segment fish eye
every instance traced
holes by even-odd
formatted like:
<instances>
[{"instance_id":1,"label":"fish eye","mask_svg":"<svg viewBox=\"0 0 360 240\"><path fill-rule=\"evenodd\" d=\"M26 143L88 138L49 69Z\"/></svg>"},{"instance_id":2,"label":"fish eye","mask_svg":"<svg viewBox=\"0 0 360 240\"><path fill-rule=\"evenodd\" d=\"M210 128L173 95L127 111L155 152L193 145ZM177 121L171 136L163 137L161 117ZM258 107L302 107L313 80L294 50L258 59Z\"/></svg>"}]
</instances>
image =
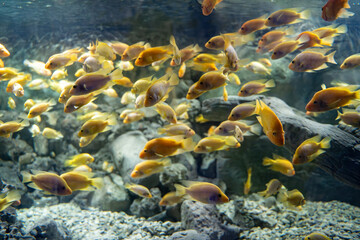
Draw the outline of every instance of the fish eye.
<instances>
[{"instance_id":1,"label":"fish eye","mask_svg":"<svg viewBox=\"0 0 360 240\"><path fill-rule=\"evenodd\" d=\"M81 128L80 132L84 132L83 128L82 130Z\"/></svg>"},{"instance_id":2,"label":"fish eye","mask_svg":"<svg viewBox=\"0 0 360 240\"><path fill-rule=\"evenodd\" d=\"M145 148L144 152L146 153L147 151Z\"/></svg>"},{"instance_id":3,"label":"fish eye","mask_svg":"<svg viewBox=\"0 0 360 240\"><path fill-rule=\"evenodd\" d=\"M223 196L219 193L218 196L220 198Z\"/></svg>"},{"instance_id":4,"label":"fish eye","mask_svg":"<svg viewBox=\"0 0 360 240\"><path fill-rule=\"evenodd\" d=\"M295 64L295 61L290 62L293 64Z\"/></svg>"},{"instance_id":5,"label":"fish eye","mask_svg":"<svg viewBox=\"0 0 360 240\"><path fill-rule=\"evenodd\" d=\"M151 96L147 97L152 100L154 98Z\"/></svg>"},{"instance_id":6,"label":"fish eye","mask_svg":"<svg viewBox=\"0 0 360 240\"><path fill-rule=\"evenodd\" d=\"M321 8L322 12L324 8ZM309 239L310 239L310 238L309 237Z\"/></svg>"},{"instance_id":7,"label":"fish eye","mask_svg":"<svg viewBox=\"0 0 360 240\"><path fill-rule=\"evenodd\" d=\"M212 42L210 41L208 41L208 44L212 44Z\"/></svg>"},{"instance_id":8,"label":"fish eye","mask_svg":"<svg viewBox=\"0 0 360 240\"><path fill-rule=\"evenodd\" d=\"M73 85L73 88L77 88L77 85Z\"/></svg>"},{"instance_id":9,"label":"fish eye","mask_svg":"<svg viewBox=\"0 0 360 240\"><path fill-rule=\"evenodd\" d=\"M276 52L272 53L275 55L278 53Z\"/></svg>"},{"instance_id":10,"label":"fish eye","mask_svg":"<svg viewBox=\"0 0 360 240\"><path fill-rule=\"evenodd\" d=\"M316 104L319 102L317 101L312 102L315 104Z\"/></svg>"},{"instance_id":11,"label":"fish eye","mask_svg":"<svg viewBox=\"0 0 360 240\"><path fill-rule=\"evenodd\" d=\"M203 85L203 82L198 83L202 85Z\"/></svg>"},{"instance_id":12,"label":"fish eye","mask_svg":"<svg viewBox=\"0 0 360 240\"><path fill-rule=\"evenodd\" d=\"M222 127L220 127L219 130L222 130Z\"/></svg>"},{"instance_id":13,"label":"fish eye","mask_svg":"<svg viewBox=\"0 0 360 240\"><path fill-rule=\"evenodd\" d=\"M241 30L244 30L246 28L242 27L241 26Z\"/></svg>"},{"instance_id":14,"label":"fish eye","mask_svg":"<svg viewBox=\"0 0 360 240\"><path fill-rule=\"evenodd\" d=\"M275 136L278 134L275 132L272 133L274 137Z\"/></svg>"},{"instance_id":15,"label":"fish eye","mask_svg":"<svg viewBox=\"0 0 360 240\"><path fill-rule=\"evenodd\" d=\"M271 20L271 17L269 17L268 20Z\"/></svg>"},{"instance_id":16,"label":"fish eye","mask_svg":"<svg viewBox=\"0 0 360 240\"><path fill-rule=\"evenodd\" d=\"M347 63L344 63L345 66L347 66Z\"/></svg>"},{"instance_id":17,"label":"fish eye","mask_svg":"<svg viewBox=\"0 0 360 240\"><path fill-rule=\"evenodd\" d=\"M65 190L66 189L64 185L63 187L62 185L61 190Z\"/></svg>"}]
</instances>

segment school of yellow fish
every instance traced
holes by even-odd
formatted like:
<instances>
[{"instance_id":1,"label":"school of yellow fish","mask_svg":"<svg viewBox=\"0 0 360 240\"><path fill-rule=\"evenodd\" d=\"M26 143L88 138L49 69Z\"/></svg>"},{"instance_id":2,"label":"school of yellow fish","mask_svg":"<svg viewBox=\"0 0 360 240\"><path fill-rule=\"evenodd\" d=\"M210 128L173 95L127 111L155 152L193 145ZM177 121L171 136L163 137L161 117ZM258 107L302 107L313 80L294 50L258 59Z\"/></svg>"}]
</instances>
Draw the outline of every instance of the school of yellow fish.
<instances>
[{"instance_id":1,"label":"school of yellow fish","mask_svg":"<svg viewBox=\"0 0 360 240\"><path fill-rule=\"evenodd\" d=\"M188 110L192 107L189 100L174 106L165 102L189 69L204 73L188 90L186 99L194 99L207 92L219 88L223 88L223 99L227 102L228 96L226 86L230 84L237 85L241 84L238 72L242 69L267 78L245 82L241 87L237 95L245 97L266 92L276 86L276 79L271 79L271 70L272 62L294 52L298 53L289 64L288 68L295 72L312 72L327 68L329 64L337 64L334 58L335 52L330 50L335 37L347 32L346 25L331 25L299 33L291 25L310 18L310 10L282 9L267 15L246 21L236 32L211 37L204 47L217 53L202 53L203 49L198 45L192 45L179 49L174 36L170 36L169 44L155 47L145 42L129 44L120 42L100 42L92 43L85 49L79 47L52 55L46 63L35 60L26 59L23 64L40 77L32 80L32 75L4 65L4 62L0 59L0 82L7 82L6 92L15 95L8 98L9 109L16 109L16 98L22 97L27 88L35 90L49 88L58 93L59 99L27 99L24 105L27 115L19 116L20 119L0 124L0 137L10 137L14 133L28 127L34 137L40 133L47 138L57 140L63 137L61 132L47 127L42 130L35 124L41 121L41 116L51 110L54 105L63 103L65 114L77 114L77 119L83 123L78 133L79 139L79 147L87 146L99 135L118 123L118 118L122 119L123 124L130 124L146 117L145 108L153 108L167 124L158 130L158 134L163 136L149 140L138 156L145 160L134 167L131 178L142 178L161 172L172 163L169 157L187 152L206 153L240 147L247 135L261 135L261 129L271 143L282 147L285 143L285 134L281 121L269 106L262 101L240 104L231 110L227 120L212 128L208 132L200 141L194 142L193 136L196 134L188 122ZM90 154L85 153L74 156L63 164L74 169L61 175L45 172L22 172L24 182L31 182L28 186L56 195L68 195L77 190L94 190L103 186L100 178L92 178L94 174L88 166L94 159ZM263 165L286 176L295 176L294 165L307 163L315 159L329 148L331 139L325 136L315 136L304 141L296 150L291 161L281 156L274 154L272 159L268 157L263 159ZM173 205L187 198L206 203L215 204L228 202L229 198L213 183L185 181L174 185L176 191L165 194L159 205ZM360 91L357 85L342 85L323 89L315 94L306 106L307 115L354 105L360 97ZM287 191L278 180L274 179L267 184L267 189L259 194L266 197L278 193L278 199L286 204L300 208L305 204L304 196L297 190ZM354 15L344 9L349 7L347 1L330 0L322 9L322 18L327 21L333 21L340 17L348 17ZM95 101L100 94L121 99L121 103L129 107L120 114L97 112ZM255 62L248 59L239 59L235 47L255 41L255 31L265 32L258 41L257 54L270 54L271 59L260 57ZM139 67L148 67L155 71L165 68L165 74L158 78L153 75L139 79L130 79L122 74ZM343 109L342 114L339 110L337 119L341 119L341 123L360 127L360 114L354 109ZM152 197L150 191L144 186L128 183L124 187L141 197ZM360 66L360 54L355 54L345 59L340 68L344 70ZM205 16L210 15L221 0L203 0L202 11ZM19 194L10 192L3 200L1 210L12 202L20 198ZM69 76L66 67L75 64L81 67L75 72L76 81L65 80ZM250 193L252 169L248 168L248 180L244 183L244 194ZM0 43L0 58L9 58L10 52ZM120 85L130 89L120 97L113 86ZM255 114L259 124L242 120ZM199 123L207 121L201 115L196 118Z\"/></svg>"}]
</instances>

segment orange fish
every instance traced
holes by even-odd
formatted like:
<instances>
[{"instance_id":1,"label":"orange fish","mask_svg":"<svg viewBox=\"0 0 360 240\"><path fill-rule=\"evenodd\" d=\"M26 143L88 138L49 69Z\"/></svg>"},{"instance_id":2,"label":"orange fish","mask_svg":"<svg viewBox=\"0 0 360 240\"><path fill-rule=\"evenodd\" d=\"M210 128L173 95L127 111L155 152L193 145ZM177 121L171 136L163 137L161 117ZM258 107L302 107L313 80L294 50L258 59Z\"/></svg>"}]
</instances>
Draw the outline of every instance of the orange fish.
<instances>
[{"instance_id":1,"label":"orange fish","mask_svg":"<svg viewBox=\"0 0 360 240\"><path fill-rule=\"evenodd\" d=\"M274 80L269 80L264 79L260 80L257 80L251 81L243 85L241 89L238 93L239 96L246 97L264 92L269 91L269 88L274 87L275 87L275 83Z\"/></svg>"},{"instance_id":2,"label":"orange fish","mask_svg":"<svg viewBox=\"0 0 360 240\"><path fill-rule=\"evenodd\" d=\"M344 8L350 8L350 5L348 4L348 0L328 0L328 1L322 8L322 18L326 21L333 21L340 17L342 17L346 18L354 15L354 13L348 11Z\"/></svg>"},{"instance_id":3,"label":"orange fish","mask_svg":"<svg viewBox=\"0 0 360 240\"><path fill-rule=\"evenodd\" d=\"M334 109L351 104L355 100L360 98L360 90L354 91L359 87L356 85L348 85L350 86L335 87L327 88L319 91L315 93L311 100L310 100L306 106L306 110L312 112L319 112L328 111Z\"/></svg>"},{"instance_id":4,"label":"orange fish","mask_svg":"<svg viewBox=\"0 0 360 240\"><path fill-rule=\"evenodd\" d=\"M181 136L176 136L174 137L170 137L156 138L151 140L147 142L144 148L138 156L142 159L150 159L150 160L163 158L167 156L171 156L183 153L188 151L192 151L193 150L195 145L192 139L193 138L189 138L185 139Z\"/></svg>"},{"instance_id":5,"label":"orange fish","mask_svg":"<svg viewBox=\"0 0 360 240\"><path fill-rule=\"evenodd\" d=\"M130 61L137 58L140 54L143 51L147 48L149 48L149 45L144 43L145 42L140 42L135 44L134 44L127 47L124 51L121 58L122 61Z\"/></svg>"},{"instance_id":6,"label":"orange fish","mask_svg":"<svg viewBox=\"0 0 360 240\"><path fill-rule=\"evenodd\" d=\"M180 50L180 54L181 60L180 64L182 64L186 61L194 57L200 52L202 51L202 48L198 45L197 44L194 46L195 45L191 45L185 48ZM170 63L171 66L176 66L175 59L172 59Z\"/></svg>"},{"instance_id":7,"label":"orange fish","mask_svg":"<svg viewBox=\"0 0 360 240\"><path fill-rule=\"evenodd\" d=\"M279 59L294 51L298 48L299 44L299 41L290 40L288 41L287 41L280 43L277 45L272 49L273 53L272 54L271 59Z\"/></svg>"},{"instance_id":8,"label":"orange fish","mask_svg":"<svg viewBox=\"0 0 360 240\"><path fill-rule=\"evenodd\" d=\"M303 164L309 162L313 160L321 154L325 152L326 151L322 149L325 149L330 148L330 141L331 141L330 137L325 137L325 138L321 140L321 135L316 136L306 140L302 143L300 145L296 150L293 157L292 162L294 165L297 164Z\"/></svg>"},{"instance_id":9,"label":"orange fish","mask_svg":"<svg viewBox=\"0 0 360 240\"><path fill-rule=\"evenodd\" d=\"M3 68L4 67L4 63L3 60L0 59L0 68Z\"/></svg>"},{"instance_id":10,"label":"orange fish","mask_svg":"<svg viewBox=\"0 0 360 240\"><path fill-rule=\"evenodd\" d=\"M0 44L0 57L4 58L10 56L10 52L8 51L4 45Z\"/></svg>"},{"instance_id":11,"label":"orange fish","mask_svg":"<svg viewBox=\"0 0 360 240\"><path fill-rule=\"evenodd\" d=\"M149 160L143 161L137 164L134 169L131 173L130 176L133 178L141 178L149 176L163 171L165 167L170 165L171 164L171 160L168 158L164 158L166 159L158 160Z\"/></svg>"},{"instance_id":12,"label":"orange fish","mask_svg":"<svg viewBox=\"0 0 360 240\"><path fill-rule=\"evenodd\" d=\"M160 206L169 206L174 205L178 203L179 203L184 200L184 195L177 195L176 192L170 192L164 195L159 203Z\"/></svg>"},{"instance_id":13,"label":"orange fish","mask_svg":"<svg viewBox=\"0 0 360 240\"><path fill-rule=\"evenodd\" d=\"M68 185L65 180L58 175L54 173L46 172L41 172L35 175L33 175L28 172L21 172L21 173L23 177L23 183L32 182L28 185L32 188L43 190L47 193L56 195L60 196L64 196L72 194L72 191Z\"/></svg>"},{"instance_id":14,"label":"orange fish","mask_svg":"<svg viewBox=\"0 0 360 240\"><path fill-rule=\"evenodd\" d=\"M199 91L207 91L221 87L225 85L226 85L226 80L228 80L228 77L221 72L215 71L211 71L213 72L208 72L202 75L196 84L194 88Z\"/></svg>"},{"instance_id":15,"label":"orange fish","mask_svg":"<svg viewBox=\"0 0 360 240\"><path fill-rule=\"evenodd\" d=\"M310 51L304 51L297 55L292 61L289 65L289 69L290 69L295 72L311 72L311 71L324 69L328 67L326 64L328 62L334 64L336 64L334 57L336 51L333 52L328 55L325 56L324 54L320 52Z\"/></svg>"},{"instance_id":16,"label":"orange fish","mask_svg":"<svg viewBox=\"0 0 360 240\"><path fill-rule=\"evenodd\" d=\"M258 46L264 46L269 44L280 40L287 35L291 35L294 33L294 29L291 27L292 28L281 29L275 30L265 33L259 41L258 44Z\"/></svg>"},{"instance_id":17,"label":"orange fish","mask_svg":"<svg viewBox=\"0 0 360 240\"><path fill-rule=\"evenodd\" d=\"M306 31L301 33L297 36L296 40L298 40L302 43L300 43L300 47L298 49L300 50L312 47L319 47L328 46L332 46L333 38L329 37L325 39L320 39L320 37L316 34L312 32L308 31Z\"/></svg>"},{"instance_id":18,"label":"orange fish","mask_svg":"<svg viewBox=\"0 0 360 240\"><path fill-rule=\"evenodd\" d=\"M241 35L246 35L262 29L266 28L265 24L266 20L266 18L267 17L263 16L262 17L255 19L250 20L245 22L238 31L238 33L243 34Z\"/></svg>"},{"instance_id":19,"label":"orange fish","mask_svg":"<svg viewBox=\"0 0 360 240\"><path fill-rule=\"evenodd\" d=\"M257 47L256 52L262 54L267 53L265 52L270 52L272 50L278 45L283 42L283 39L280 39L280 40L272 42L266 45L260 46Z\"/></svg>"},{"instance_id":20,"label":"orange fish","mask_svg":"<svg viewBox=\"0 0 360 240\"><path fill-rule=\"evenodd\" d=\"M352 55L346 58L343 62L340 67L342 69L349 69L354 68L360 65L360 54L356 54Z\"/></svg>"},{"instance_id":21,"label":"orange fish","mask_svg":"<svg viewBox=\"0 0 360 240\"><path fill-rule=\"evenodd\" d=\"M66 101L64 108L64 112L66 113L70 113L75 111L79 109L83 106L96 99L94 92L86 95L72 96Z\"/></svg>"},{"instance_id":22,"label":"orange fish","mask_svg":"<svg viewBox=\"0 0 360 240\"><path fill-rule=\"evenodd\" d=\"M271 27L275 27L289 24L293 24L299 22L301 18L302 19L308 19L309 17L310 11L308 10L299 13L298 14L297 9L283 9L275 12L270 15L267 19L265 23L266 26Z\"/></svg>"},{"instance_id":23,"label":"orange fish","mask_svg":"<svg viewBox=\"0 0 360 240\"><path fill-rule=\"evenodd\" d=\"M335 37L336 36L340 36L338 35L343 34L347 32L347 26L344 24L337 27L334 26L336 25L331 25L324 27L319 28L312 31L314 33L320 37L318 38L325 38L331 36Z\"/></svg>"},{"instance_id":24,"label":"orange fish","mask_svg":"<svg viewBox=\"0 0 360 240\"><path fill-rule=\"evenodd\" d=\"M223 0L203 0L201 8L202 8L202 12L204 16L207 16L211 14L217 4L218 4Z\"/></svg>"},{"instance_id":25,"label":"orange fish","mask_svg":"<svg viewBox=\"0 0 360 240\"><path fill-rule=\"evenodd\" d=\"M257 118L262 127L264 132L272 143L278 146L281 146L285 144L285 141L283 127L279 119L273 111L262 101L256 100L256 111L255 109L256 114L258 114Z\"/></svg>"},{"instance_id":26,"label":"orange fish","mask_svg":"<svg viewBox=\"0 0 360 240\"><path fill-rule=\"evenodd\" d=\"M207 204L220 204L229 202L229 198L222 192L220 188L215 185L211 183L204 182L184 181L183 182L187 187L177 184L174 185L176 189L176 193L178 196L182 196L186 194L188 195L193 199L200 202Z\"/></svg>"}]
</instances>

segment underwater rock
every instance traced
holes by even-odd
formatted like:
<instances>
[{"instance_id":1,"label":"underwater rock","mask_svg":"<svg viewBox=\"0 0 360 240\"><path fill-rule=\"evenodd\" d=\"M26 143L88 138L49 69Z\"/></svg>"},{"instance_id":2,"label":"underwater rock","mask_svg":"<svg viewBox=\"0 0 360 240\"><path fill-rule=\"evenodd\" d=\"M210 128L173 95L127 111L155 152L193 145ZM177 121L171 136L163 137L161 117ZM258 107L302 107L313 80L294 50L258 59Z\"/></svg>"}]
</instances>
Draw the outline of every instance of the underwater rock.
<instances>
[{"instance_id":1,"label":"underwater rock","mask_svg":"<svg viewBox=\"0 0 360 240\"><path fill-rule=\"evenodd\" d=\"M110 146L110 150L112 154L116 167L121 170L120 171L121 176L125 182L134 182L143 185L145 185L149 188L157 186L159 182L158 178L158 174L153 175L145 178L138 179L134 179L130 177L130 173L134 170L135 165L143 161L143 160L139 158L139 154L145 145L147 141L143 134L139 131L131 131L121 135L112 142Z\"/></svg>"},{"instance_id":2,"label":"underwater rock","mask_svg":"<svg viewBox=\"0 0 360 240\"><path fill-rule=\"evenodd\" d=\"M213 121L222 121L226 119L232 108L241 103L254 101L256 99L261 99L272 109L282 122L285 133L285 147L294 153L296 148L305 140L316 135L327 136L331 137L331 148L327 150L324 154L320 155L314 163L315 164L338 180L343 182L356 188L360 188L360 161L358 157L360 153L358 142L360 142L360 137L353 132L343 130L337 126L319 123L305 117L305 114L301 115L280 99L275 97L253 96L244 98L235 96L230 96L227 102L223 101L222 98L214 98L203 100L202 113L206 119Z\"/></svg>"},{"instance_id":3,"label":"underwater rock","mask_svg":"<svg viewBox=\"0 0 360 240\"><path fill-rule=\"evenodd\" d=\"M49 216L44 216L40 218L35 223L26 230L27 234L31 235L35 237L35 239L42 239L61 240L66 240L71 239L67 230L64 225L57 223L59 222L55 222L53 218Z\"/></svg>"},{"instance_id":4,"label":"underwater rock","mask_svg":"<svg viewBox=\"0 0 360 240\"><path fill-rule=\"evenodd\" d=\"M49 151L48 144L48 139L47 139L41 135L37 135L39 136L34 137L34 149L38 156L44 156L48 155Z\"/></svg>"},{"instance_id":5,"label":"underwater rock","mask_svg":"<svg viewBox=\"0 0 360 240\"><path fill-rule=\"evenodd\" d=\"M209 178L216 178L217 176L217 154L215 153L212 153L205 155L202 160L201 165L199 169L199 173L203 176Z\"/></svg>"},{"instance_id":6,"label":"underwater rock","mask_svg":"<svg viewBox=\"0 0 360 240\"><path fill-rule=\"evenodd\" d=\"M22 227L23 227L21 222L17 220L17 216L16 209L12 207L9 207L4 210L0 212L0 239L28 239L32 239L32 237L28 235L24 235L21 231Z\"/></svg>"},{"instance_id":7,"label":"underwater rock","mask_svg":"<svg viewBox=\"0 0 360 240\"><path fill-rule=\"evenodd\" d=\"M208 235L210 240L228 240L237 239L240 232L240 228L236 226L232 225L226 225L221 222L220 215L215 205L208 204L204 204L199 202L189 200L185 200L182 205L181 208L182 228L187 229L193 229L199 232L199 233Z\"/></svg>"},{"instance_id":8,"label":"underwater rock","mask_svg":"<svg viewBox=\"0 0 360 240\"><path fill-rule=\"evenodd\" d=\"M19 139L8 138L0 137L0 159L7 160L17 161L18 157L26 153L32 153L33 151L32 147L28 145L28 143L23 140Z\"/></svg>"},{"instance_id":9,"label":"underwater rock","mask_svg":"<svg viewBox=\"0 0 360 240\"><path fill-rule=\"evenodd\" d=\"M25 190L26 188L20 180L17 174L13 174L17 172L17 170L16 165L12 164L12 162L6 162L0 161L0 166L1 164L0 170L1 174L0 176L0 180L4 182L4 184L9 185L14 189L16 189ZM0 189L4 189L2 188L0 188Z\"/></svg>"},{"instance_id":10,"label":"underwater rock","mask_svg":"<svg viewBox=\"0 0 360 240\"><path fill-rule=\"evenodd\" d=\"M186 174L187 174L188 179L196 179L198 175L197 168L197 163L194 157L190 152L188 152L178 155L172 157L173 161L173 162L180 163L185 166L187 170Z\"/></svg>"},{"instance_id":11,"label":"underwater rock","mask_svg":"<svg viewBox=\"0 0 360 240\"><path fill-rule=\"evenodd\" d=\"M130 202L129 197L125 188L123 181L121 177L115 174L111 174L110 176L105 176L103 180L104 182L104 187L100 189L95 191L93 196L91 200L91 206L99 208L104 211L124 211L128 209Z\"/></svg>"},{"instance_id":12,"label":"underwater rock","mask_svg":"<svg viewBox=\"0 0 360 240\"><path fill-rule=\"evenodd\" d=\"M159 189L157 188L151 188L150 191L152 195L152 198L145 198L135 199L131 205L130 208L130 212L135 215L139 217L147 217L145 218L151 217L159 213L160 212L160 208L159 203L161 199L161 193Z\"/></svg>"},{"instance_id":13,"label":"underwater rock","mask_svg":"<svg viewBox=\"0 0 360 240\"><path fill-rule=\"evenodd\" d=\"M174 183L176 183L186 179L187 172L187 168L182 164L178 163L174 163L169 166L165 168L164 172L160 173L160 174L159 178L162 185L168 187L168 188L173 187Z\"/></svg>"},{"instance_id":14,"label":"underwater rock","mask_svg":"<svg viewBox=\"0 0 360 240\"><path fill-rule=\"evenodd\" d=\"M190 230L192 229L188 230L177 232L170 236L169 240L208 240L211 238L205 234L202 234L196 231L197 230Z\"/></svg>"}]
</instances>

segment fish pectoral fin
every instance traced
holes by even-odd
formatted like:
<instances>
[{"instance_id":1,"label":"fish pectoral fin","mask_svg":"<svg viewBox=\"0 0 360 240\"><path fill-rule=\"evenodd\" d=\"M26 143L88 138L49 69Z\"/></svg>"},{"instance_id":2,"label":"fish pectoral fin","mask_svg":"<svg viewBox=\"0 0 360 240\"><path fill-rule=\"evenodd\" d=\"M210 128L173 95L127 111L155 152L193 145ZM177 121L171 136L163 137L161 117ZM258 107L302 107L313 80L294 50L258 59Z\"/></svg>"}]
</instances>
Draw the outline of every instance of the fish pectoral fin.
<instances>
[{"instance_id":1,"label":"fish pectoral fin","mask_svg":"<svg viewBox=\"0 0 360 240\"><path fill-rule=\"evenodd\" d=\"M161 158L164 158L165 156L158 153L155 153L155 155Z\"/></svg>"},{"instance_id":2,"label":"fish pectoral fin","mask_svg":"<svg viewBox=\"0 0 360 240\"><path fill-rule=\"evenodd\" d=\"M262 121L260 116L256 116L257 119L261 126L263 127Z\"/></svg>"},{"instance_id":3,"label":"fish pectoral fin","mask_svg":"<svg viewBox=\"0 0 360 240\"><path fill-rule=\"evenodd\" d=\"M35 189L42 190L42 189L38 187L35 183L32 182L28 184L28 186Z\"/></svg>"},{"instance_id":4,"label":"fish pectoral fin","mask_svg":"<svg viewBox=\"0 0 360 240\"><path fill-rule=\"evenodd\" d=\"M323 64L317 68L313 69L316 70L320 70L328 68L328 67L325 63Z\"/></svg>"}]
</instances>

